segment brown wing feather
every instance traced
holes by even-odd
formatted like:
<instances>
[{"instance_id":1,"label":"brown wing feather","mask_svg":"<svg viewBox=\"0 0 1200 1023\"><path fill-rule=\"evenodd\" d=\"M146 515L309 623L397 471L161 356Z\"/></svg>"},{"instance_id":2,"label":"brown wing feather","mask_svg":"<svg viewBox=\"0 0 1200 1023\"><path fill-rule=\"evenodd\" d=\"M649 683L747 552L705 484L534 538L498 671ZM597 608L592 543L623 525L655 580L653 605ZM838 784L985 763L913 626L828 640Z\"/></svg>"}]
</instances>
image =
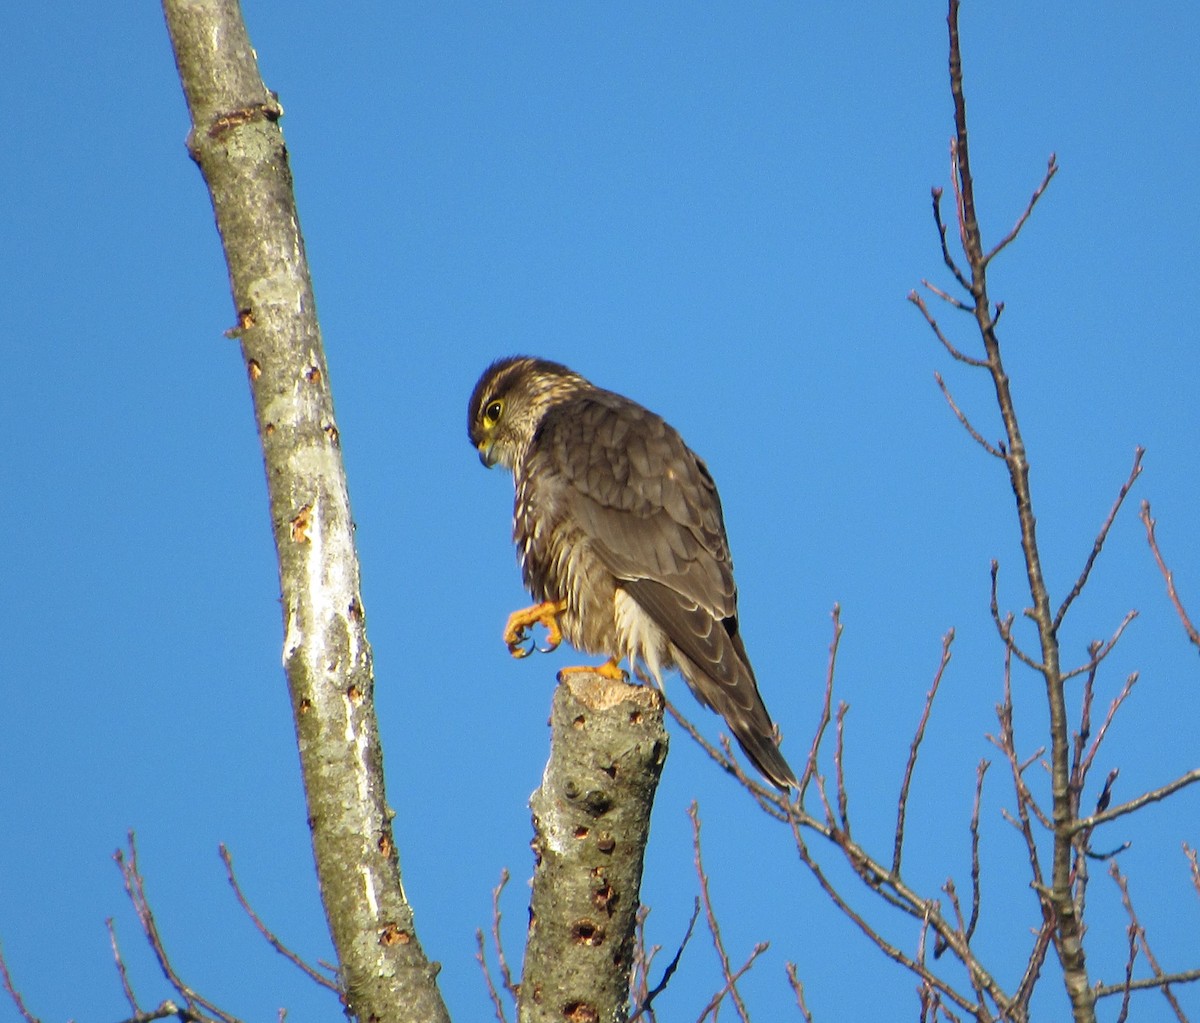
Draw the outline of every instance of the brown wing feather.
<instances>
[{"instance_id":1,"label":"brown wing feather","mask_svg":"<svg viewBox=\"0 0 1200 1023\"><path fill-rule=\"evenodd\" d=\"M664 584L720 619L736 614L736 591L719 499L707 469L674 429L653 413L614 393L596 390L562 403L546 415L536 437L538 472L556 474L568 487L564 497L608 568L621 580L648 578Z\"/></svg>"},{"instance_id":2,"label":"brown wing feather","mask_svg":"<svg viewBox=\"0 0 1200 1023\"><path fill-rule=\"evenodd\" d=\"M737 595L718 493L705 465L662 418L619 395L595 389L560 403L546 415L537 432L533 470L544 483L554 478L556 495L567 504L598 558L677 647L679 666L691 690L701 702L721 714L756 767L781 789L796 780L773 740L773 729L737 628Z\"/></svg>"}]
</instances>

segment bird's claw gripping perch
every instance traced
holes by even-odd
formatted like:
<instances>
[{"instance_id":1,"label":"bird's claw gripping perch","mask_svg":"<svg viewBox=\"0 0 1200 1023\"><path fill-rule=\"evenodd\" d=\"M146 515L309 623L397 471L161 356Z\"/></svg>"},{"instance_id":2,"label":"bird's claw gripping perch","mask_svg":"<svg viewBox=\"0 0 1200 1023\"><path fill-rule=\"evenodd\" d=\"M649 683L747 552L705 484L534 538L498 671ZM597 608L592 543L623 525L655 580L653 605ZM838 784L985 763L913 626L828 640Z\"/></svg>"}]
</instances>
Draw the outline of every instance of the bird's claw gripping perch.
<instances>
[{"instance_id":1,"label":"bird's claw gripping perch","mask_svg":"<svg viewBox=\"0 0 1200 1023\"><path fill-rule=\"evenodd\" d=\"M554 602L546 601L514 612L509 616L504 632L504 641L511 655L516 658L528 657L534 650L544 653L551 652L559 646L564 638L557 617L566 609L566 600ZM547 631L546 646L539 646L533 636L529 635L529 629L536 624L544 626Z\"/></svg>"}]
</instances>

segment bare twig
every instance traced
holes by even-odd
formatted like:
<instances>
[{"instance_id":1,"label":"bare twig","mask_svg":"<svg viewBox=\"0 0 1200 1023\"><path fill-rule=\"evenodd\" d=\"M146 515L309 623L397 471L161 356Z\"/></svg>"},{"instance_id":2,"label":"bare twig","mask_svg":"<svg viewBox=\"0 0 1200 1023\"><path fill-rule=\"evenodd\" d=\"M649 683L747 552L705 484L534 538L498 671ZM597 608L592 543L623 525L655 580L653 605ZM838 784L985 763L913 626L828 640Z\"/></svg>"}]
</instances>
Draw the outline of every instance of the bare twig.
<instances>
[{"instance_id":1,"label":"bare twig","mask_svg":"<svg viewBox=\"0 0 1200 1023\"><path fill-rule=\"evenodd\" d=\"M1128 676L1122 689L1112 701L1106 714L1105 719L1080 764L1079 773L1080 788L1090 770L1101 745L1105 739L1119 709L1129 697L1140 676L1136 671ZM1098 812L1105 808L1099 807Z\"/></svg>"},{"instance_id":2,"label":"bare twig","mask_svg":"<svg viewBox=\"0 0 1200 1023\"><path fill-rule=\"evenodd\" d=\"M317 984L330 990L342 998L342 993L338 984L302 959L299 955L288 948L266 925L250 905L235 875L232 858L226 846L222 842L219 846L219 854L225 867L228 881L240 905L264 939L280 954L290 961Z\"/></svg>"},{"instance_id":3,"label":"bare twig","mask_svg":"<svg viewBox=\"0 0 1200 1023\"><path fill-rule=\"evenodd\" d=\"M763 811L781 822L787 820L789 812L787 796L777 790L765 787L755 778L751 778L741 767L732 752L728 738L722 734L719 748L708 741L694 724L663 694L663 706L671 716L721 769L732 776L755 800Z\"/></svg>"},{"instance_id":4,"label":"bare twig","mask_svg":"<svg viewBox=\"0 0 1200 1023\"><path fill-rule=\"evenodd\" d=\"M814 858L805 841L798 820L792 819L793 838L799 855L824 892L845 916L886 956L912 972L922 980L941 992L961 1008L974 1014L976 1007L950 985L932 973L924 963L912 957L886 939L874 928L851 906L829 880ZM930 919L936 911L931 903L920 903L916 899L903 907L912 915L920 917L916 910L918 903L923 907L925 919ZM989 976L989 988L1006 1005L1007 1001ZM860 877L865 873L864 868L859 866Z\"/></svg>"},{"instance_id":5,"label":"bare twig","mask_svg":"<svg viewBox=\"0 0 1200 1023\"><path fill-rule=\"evenodd\" d=\"M170 962L145 891L144 878L139 869L135 834L131 830L128 834L128 855L118 848L113 857L121 873L125 889L137 916L145 936L166 979L183 999L192 1019L203 1021L211 1017L220 1023L241 1023L236 1017L223 1011L185 984Z\"/></svg>"},{"instance_id":6,"label":"bare twig","mask_svg":"<svg viewBox=\"0 0 1200 1023\"><path fill-rule=\"evenodd\" d=\"M2 947L0 947L0 979L6 992L25 1023L42 1023L39 1019L27 1008L20 993L16 987L11 975Z\"/></svg>"},{"instance_id":7,"label":"bare twig","mask_svg":"<svg viewBox=\"0 0 1200 1023\"><path fill-rule=\"evenodd\" d=\"M125 997L132 1011L135 1015L141 1012L139 1005L130 983L126 966L118 942L113 919L109 917L105 922L109 935L114 961Z\"/></svg>"},{"instance_id":8,"label":"bare twig","mask_svg":"<svg viewBox=\"0 0 1200 1023\"><path fill-rule=\"evenodd\" d=\"M844 723L849 710L849 705L843 702L839 704L836 722L835 767L839 818L843 832L849 839L851 828L848 813L848 806L849 798L845 781L844 762Z\"/></svg>"},{"instance_id":9,"label":"bare twig","mask_svg":"<svg viewBox=\"0 0 1200 1023\"><path fill-rule=\"evenodd\" d=\"M1146 978L1134 979L1129 984L1129 991L1135 991L1154 990L1169 985L1200 982L1200 969L1194 969ZM1119 984L1098 984L1093 988L1097 998L1110 997L1116 994L1123 993L1125 986L1124 982Z\"/></svg>"},{"instance_id":10,"label":"bare twig","mask_svg":"<svg viewBox=\"0 0 1200 1023\"><path fill-rule=\"evenodd\" d=\"M969 306L960 299L950 294L927 279L921 278L921 285L936 296L955 308L964 311L969 312L973 311L972 306Z\"/></svg>"},{"instance_id":11,"label":"bare twig","mask_svg":"<svg viewBox=\"0 0 1200 1023\"><path fill-rule=\"evenodd\" d=\"M803 985L799 979L796 964L788 961L785 966L786 974L790 986L796 999L797 1007L806 1023L814 1023L814 1018L805 1001Z\"/></svg>"},{"instance_id":12,"label":"bare twig","mask_svg":"<svg viewBox=\"0 0 1200 1023\"><path fill-rule=\"evenodd\" d=\"M1154 974L1155 986L1159 987L1180 1023L1187 1023L1187 1018L1170 988L1171 981L1164 972L1149 945L1145 930L1138 918L1132 903L1127 881L1121 873L1115 862L1110 865L1110 873L1121 892L1122 902L1130 921L1130 930L1136 933L1137 942ZM1123 987L1131 989L1133 984L1128 980ZM1200 978L1200 969L1196 973Z\"/></svg>"},{"instance_id":13,"label":"bare twig","mask_svg":"<svg viewBox=\"0 0 1200 1023\"><path fill-rule=\"evenodd\" d=\"M1104 824L1166 798L1172 794L1200 780L1200 769L1194 769L1159 788L1145 793L1136 798L1100 813L1073 821L1069 826L1069 832L1072 834Z\"/></svg>"},{"instance_id":14,"label":"bare twig","mask_svg":"<svg viewBox=\"0 0 1200 1023\"><path fill-rule=\"evenodd\" d=\"M940 373L935 372L934 377L947 402L961 424L971 437L989 454L1001 460L1005 458L1004 454L984 438L974 427L956 403Z\"/></svg>"},{"instance_id":15,"label":"bare twig","mask_svg":"<svg viewBox=\"0 0 1200 1023\"><path fill-rule=\"evenodd\" d=\"M1200 633L1193 624L1179 596L1174 583L1173 573L1167 566L1158 546L1155 534L1156 521L1150 515L1151 508L1149 502L1144 500L1141 505L1141 519L1146 529L1148 542L1160 571L1166 583L1169 597L1182 623L1190 642L1200 648Z\"/></svg>"},{"instance_id":16,"label":"bare twig","mask_svg":"<svg viewBox=\"0 0 1200 1023\"><path fill-rule=\"evenodd\" d=\"M833 636L830 644L824 697L821 713L817 728L809 750L805 768L801 776L796 801L798 805L803 806L805 793L810 782L816 772L820 746L826 729L831 720L833 684L838 650L843 629L840 619L840 605L835 604L832 611Z\"/></svg>"},{"instance_id":17,"label":"bare twig","mask_svg":"<svg viewBox=\"0 0 1200 1023\"><path fill-rule=\"evenodd\" d=\"M749 1017L744 1003L736 986L737 980L749 969L753 962L768 946L764 943L757 944L748 961L736 972L731 969L730 961L722 940L718 921L709 894L708 878L703 867L701 848L701 825L697 804L694 800L689 807L688 813L692 823L693 835L694 863L700 886L701 897L707 922L725 983L723 989L716 994L699 1018L703 1020L710 1012L714 1012L726 993L731 997L741 1023L749 1023Z\"/></svg>"},{"instance_id":18,"label":"bare twig","mask_svg":"<svg viewBox=\"0 0 1200 1023\"><path fill-rule=\"evenodd\" d=\"M1200 895L1200 859L1195 848L1191 847L1185 842L1183 846L1184 853L1188 860L1191 877L1193 885L1198 895Z\"/></svg>"},{"instance_id":19,"label":"bare twig","mask_svg":"<svg viewBox=\"0 0 1200 1023\"><path fill-rule=\"evenodd\" d=\"M943 676L951 658L951 650L955 633L952 627L943 638L941 657L930 688L927 692L922 712L912 740L899 794L897 816L894 838L892 869L893 874L900 875L904 835L905 821L910 787L918 755L931 712L933 702L937 694Z\"/></svg>"},{"instance_id":20,"label":"bare twig","mask_svg":"<svg viewBox=\"0 0 1200 1023\"><path fill-rule=\"evenodd\" d=\"M942 187L934 186L931 190L931 195L933 214L938 232L943 258L946 265L951 271L962 288L969 293L971 289L971 284L950 254L946 241L946 227L941 214L941 200L944 193Z\"/></svg>"},{"instance_id":21,"label":"bare twig","mask_svg":"<svg viewBox=\"0 0 1200 1023\"><path fill-rule=\"evenodd\" d=\"M497 885L492 892L492 918L491 933L501 975L503 986L516 1003L519 993L518 985L514 982L512 973L505 954L500 930L502 917L500 906L502 893L510 878L510 874L507 868L503 868Z\"/></svg>"},{"instance_id":22,"label":"bare twig","mask_svg":"<svg viewBox=\"0 0 1200 1023\"><path fill-rule=\"evenodd\" d=\"M1048 159L1046 172L1041 182L1032 195L1026 207L1013 227L982 259L984 266L1015 239L1031 215L1035 206L1060 168L1056 162L1056 155L1052 153Z\"/></svg>"},{"instance_id":23,"label":"bare twig","mask_svg":"<svg viewBox=\"0 0 1200 1023\"><path fill-rule=\"evenodd\" d=\"M683 953L691 939L700 913L700 899L696 898L692 914L684 936L670 962L665 969L659 983L645 992L636 1009L629 1018L628 1023L633 1023L644 1014L652 1014L651 1006L655 998L664 991L678 967ZM645 966L648 971L652 956L647 959Z\"/></svg>"},{"instance_id":24,"label":"bare twig","mask_svg":"<svg viewBox=\"0 0 1200 1023\"><path fill-rule=\"evenodd\" d=\"M651 1006L647 1004L650 987L648 979L652 963L661 949L660 944L648 945L646 934L646 924L650 911L648 906L642 905L637 909L634 948L630 973L630 1004L638 1008L631 1018L636 1019L645 1014L650 1023L656 1023L657 1018Z\"/></svg>"},{"instance_id":25,"label":"bare twig","mask_svg":"<svg viewBox=\"0 0 1200 1023\"><path fill-rule=\"evenodd\" d=\"M1137 618L1139 613L1135 610L1130 610L1125 616L1109 640L1095 646L1094 650L1089 650L1090 659L1078 667L1062 673L1061 678L1064 682L1086 672L1090 672L1104 660L1114 648L1131 622Z\"/></svg>"},{"instance_id":26,"label":"bare twig","mask_svg":"<svg viewBox=\"0 0 1200 1023\"><path fill-rule=\"evenodd\" d=\"M1012 633L1014 618L1011 612L1001 618L998 602L998 561L993 558L990 568L991 587L990 594L990 612L999 634L1007 649L1027 666L1040 673L1044 672L1045 666L1035 660L1017 645Z\"/></svg>"},{"instance_id":27,"label":"bare twig","mask_svg":"<svg viewBox=\"0 0 1200 1023\"><path fill-rule=\"evenodd\" d=\"M715 994L703 1010L698 1018L697 1023L701 1023L711 1015L715 1021L718 1009L726 994L733 994L739 1013L739 1018L745 1023L749 1023L748 1016L744 1014L744 1007L741 1003L736 992L736 982L742 978L749 970L760 955L769 947L767 943L758 943L754 947L745 963L731 974L725 986Z\"/></svg>"},{"instance_id":28,"label":"bare twig","mask_svg":"<svg viewBox=\"0 0 1200 1023\"><path fill-rule=\"evenodd\" d=\"M1121 989L1122 999L1121 1006L1118 1018L1118 1023L1123 1023L1127 1020L1131 999L1133 979L1133 973L1136 963L1138 948L1138 929L1132 922L1127 925L1127 934L1128 952L1126 961L1124 982ZM1096 997L1100 997L1099 992Z\"/></svg>"},{"instance_id":29,"label":"bare twig","mask_svg":"<svg viewBox=\"0 0 1200 1023\"><path fill-rule=\"evenodd\" d=\"M980 837L979 827L982 792L985 774L991 763L985 759L981 759L977 768L977 776L974 800L970 824L971 848L972 907L970 919L964 933L965 942L969 945L973 937L979 919L981 903L981 877L979 851Z\"/></svg>"},{"instance_id":30,"label":"bare twig","mask_svg":"<svg viewBox=\"0 0 1200 1023\"><path fill-rule=\"evenodd\" d=\"M968 356L955 346L947 337L936 320L932 315L919 293L911 290L907 297L921 312L936 337L951 356L958 361L976 367L986 367L987 363L974 357Z\"/></svg>"},{"instance_id":31,"label":"bare twig","mask_svg":"<svg viewBox=\"0 0 1200 1023\"><path fill-rule=\"evenodd\" d=\"M486 957L486 947L483 929L476 929L476 961L480 966L494 1011L498 1023L507 1023L507 1018L503 1005L487 964Z\"/></svg>"},{"instance_id":32,"label":"bare twig","mask_svg":"<svg viewBox=\"0 0 1200 1023\"><path fill-rule=\"evenodd\" d=\"M1140 446L1135 449L1134 462L1129 476L1121 488L1107 517L1095 539L1093 547L1075 584L1060 606L1053 620L1053 631L1058 631L1069 608L1081 593L1087 582L1096 560L1104 546L1109 532L1126 497L1132 488L1142 471L1141 463L1146 449ZM1042 187L1048 182L1048 177Z\"/></svg>"}]
</instances>

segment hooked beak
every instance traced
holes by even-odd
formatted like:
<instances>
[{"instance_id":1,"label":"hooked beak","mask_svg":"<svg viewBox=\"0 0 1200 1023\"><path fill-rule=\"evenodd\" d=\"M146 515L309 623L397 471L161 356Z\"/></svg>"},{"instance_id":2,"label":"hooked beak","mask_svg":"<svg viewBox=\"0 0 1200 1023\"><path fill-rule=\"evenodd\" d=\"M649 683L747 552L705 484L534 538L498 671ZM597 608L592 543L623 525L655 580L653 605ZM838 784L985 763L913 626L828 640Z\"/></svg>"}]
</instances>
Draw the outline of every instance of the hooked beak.
<instances>
[{"instance_id":1,"label":"hooked beak","mask_svg":"<svg viewBox=\"0 0 1200 1023\"><path fill-rule=\"evenodd\" d=\"M493 467L496 462L496 457L493 451L493 444L487 441L483 441L477 447L479 459L481 463L484 467L489 469Z\"/></svg>"}]
</instances>

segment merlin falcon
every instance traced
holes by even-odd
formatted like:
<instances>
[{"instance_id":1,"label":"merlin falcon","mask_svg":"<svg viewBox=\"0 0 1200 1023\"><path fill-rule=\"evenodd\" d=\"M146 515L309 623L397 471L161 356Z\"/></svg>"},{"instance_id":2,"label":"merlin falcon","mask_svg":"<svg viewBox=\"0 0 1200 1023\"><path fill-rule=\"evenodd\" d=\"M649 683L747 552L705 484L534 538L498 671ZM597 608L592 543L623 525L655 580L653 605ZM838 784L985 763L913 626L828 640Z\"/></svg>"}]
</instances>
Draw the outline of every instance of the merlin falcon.
<instances>
[{"instance_id":1,"label":"merlin falcon","mask_svg":"<svg viewBox=\"0 0 1200 1023\"><path fill-rule=\"evenodd\" d=\"M513 473L515 489L513 534L525 584L537 603L510 616L504 638L512 656L525 656L532 648L527 630L539 623L548 630L548 650L565 638L574 648L609 660L595 670L610 678L623 678L620 661L642 667L661 685L662 671L676 666L696 699L722 716L746 755L762 775L781 791L798 785L795 775L779 751L775 728L763 702L739 630L736 588L719 496L706 465L662 418L626 397L598 387L559 363L524 356L502 359L489 366L475 386L468 408L468 434L485 467L499 463Z\"/></svg>"}]
</instances>

